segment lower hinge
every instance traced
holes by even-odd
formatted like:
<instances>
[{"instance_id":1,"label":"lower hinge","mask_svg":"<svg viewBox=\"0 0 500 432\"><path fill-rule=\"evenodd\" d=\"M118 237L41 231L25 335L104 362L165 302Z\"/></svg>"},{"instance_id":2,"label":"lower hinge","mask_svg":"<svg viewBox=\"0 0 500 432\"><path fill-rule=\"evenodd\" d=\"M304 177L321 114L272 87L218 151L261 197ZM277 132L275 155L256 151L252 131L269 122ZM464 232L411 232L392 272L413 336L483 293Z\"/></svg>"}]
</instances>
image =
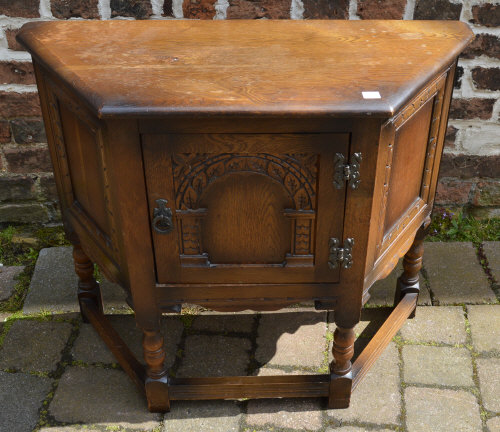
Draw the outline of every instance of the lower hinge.
<instances>
[{"instance_id":1,"label":"lower hinge","mask_svg":"<svg viewBox=\"0 0 500 432\"><path fill-rule=\"evenodd\" d=\"M351 267L353 262L352 259L352 248L354 244L354 238L347 238L343 248L339 247L340 243L339 239L335 238L330 238L329 243L329 259L328 264L330 269L335 269L339 265L346 269Z\"/></svg>"}]
</instances>

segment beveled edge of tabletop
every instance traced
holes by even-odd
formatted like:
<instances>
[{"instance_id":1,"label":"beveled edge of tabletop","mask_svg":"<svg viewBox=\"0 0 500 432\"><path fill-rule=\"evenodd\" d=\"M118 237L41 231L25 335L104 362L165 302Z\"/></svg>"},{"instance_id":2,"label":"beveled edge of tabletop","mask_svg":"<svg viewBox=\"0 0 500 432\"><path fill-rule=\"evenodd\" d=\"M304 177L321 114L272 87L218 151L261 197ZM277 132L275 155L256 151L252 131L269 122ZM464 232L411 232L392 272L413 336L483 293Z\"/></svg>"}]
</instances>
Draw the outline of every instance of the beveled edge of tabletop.
<instances>
[{"instance_id":1,"label":"beveled edge of tabletop","mask_svg":"<svg viewBox=\"0 0 500 432\"><path fill-rule=\"evenodd\" d=\"M85 89L85 85L77 75L69 71L65 73L57 73L58 78L67 86L69 90L77 94L98 118L150 118L173 117L274 117L278 118L291 117L357 117L390 118L404 106L426 85L433 76L446 70L473 39L474 35L468 25L464 21L431 21L435 23L454 23L457 28L461 27L463 37L448 54L437 63L435 68L429 71L428 76L423 75L403 92L399 93L397 98L384 104L367 101L364 105L344 103L340 106L334 105L290 107L264 105L259 107L246 105L233 105L229 108L222 106L144 106L110 103L105 101L90 89ZM36 39L35 34L40 27L81 22L101 23L123 21L119 20L79 21L43 21L31 22L23 25L16 38L30 53L36 61L49 70L56 70L54 58L46 60L40 55L41 45ZM387 22L392 20L365 20L361 22L380 21ZM255 20L238 20L235 22L250 21ZM313 20L330 22L335 20ZM144 21L126 21L132 23ZM284 21L282 20L265 20L269 21ZM343 20L349 22L358 22L354 21Z\"/></svg>"}]
</instances>

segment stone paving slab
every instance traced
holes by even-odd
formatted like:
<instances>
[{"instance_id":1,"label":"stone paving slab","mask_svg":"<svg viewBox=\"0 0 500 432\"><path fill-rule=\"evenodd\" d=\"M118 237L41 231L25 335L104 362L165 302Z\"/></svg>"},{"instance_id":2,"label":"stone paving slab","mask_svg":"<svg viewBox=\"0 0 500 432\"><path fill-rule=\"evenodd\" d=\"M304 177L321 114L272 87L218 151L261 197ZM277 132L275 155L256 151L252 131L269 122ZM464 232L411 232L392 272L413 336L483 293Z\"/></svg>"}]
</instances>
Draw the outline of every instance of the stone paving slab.
<instances>
[{"instance_id":1,"label":"stone paving slab","mask_svg":"<svg viewBox=\"0 0 500 432\"><path fill-rule=\"evenodd\" d=\"M408 345L403 347L403 360L404 382L408 384L421 384L434 385L457 386L473 386L474 384L472 377L472 361L469 351L465 348L457 348L416 345Z\"/></svg>"},{"instance_id":2,"label":"stone paving slab","mask_svg":"<svg viewBox=\"0 0 500 432\"><path fill-rule=\"evenodd\" d=\"M336 429L331 428L327 428L324 432L366 432L372 430L379 432L395 432L391 429L368 429L360 427L352 426L345 426L347 427L334 428Z\"/></svg>"},{"instance_id":3,"label":"stone paving slab","mask_svg":"<svg viewBox=\"0 0 500 432\"><path fill-rule=\"evenodd\" d=\"M99 367L68 367L62 376L60 380L53 399L49 406L49 413L58 421L68 423L87 423L91 424L108 423L122 424L126 427L142 428L147 430L159 425L160 416L148 412L145 398L136 388L132 382L124 372L114 369L107 369Z\"/></svg>"},{"instance_id":4,"label":"stone paving slab","mask_svg":"<svg viewBox=\"0 0 500 432\"><path fill-rule=\"evenodd\" d=\"M464 311L461 306L444 306L442 307L423 307L417 308L415 318L406 321L400 331L401 336L408 341L453 344L464 344L467 340Z\"/></svg>"},{"instance_id":5,"label":"stone paving slab","mask_svg":"<svg viewBox=\"0 0 500 432\"><path fill-rule=\"evenodd\" d=\"M272 430L278 428L284 428L305 431L317 431L322 425L322 407L321 402L317 399L297 399L264 399L252 400L248 402L247 410L247 414L245 418L245 423L249 425L251 430L256 427L261 428L267 426L264 430Z\"/></svg>"},{"instance_id":6,"label":"stone paving slab","mask_svg":"<svg viewBox=\"0 0 500 432\"><path fill-rule=\"evenodd\" d=\"M231 313L227 314L207 314L196 316L191 326L191 329L197 331L227 333L252 333L253 327L256 317L255 313L247 313L243 314L235 314Z\"/></svg>"},{"instance_id":7,"label":"stone paving slab","mask_svg":"<svg viewBox=\"0 0 500 432\"><path fill-rule=\"evenodd\" d=\"M60 426L48 427L44 427L40 429L40 432L94 432L102 432L97 429L91 426L90 429L88 425L78 425L76 426ZM119 430L119 432L122 432L122 430Z\"/></svg>"},{"instance_id":8,"label":"stone paving slab","mask_svg":"<svg viewBox=\"0 0 500 432\"><path fill-rule=\"evenodd\" d=\"M486 351L495 351L500 352L500 307L497 305L477 305L469 306L467 308L471 331L473 344L476 349L481 352Z\"/></svg>"},{"instance_id":9,"label":"stone paving slab","mask_svg":"<svg viewBox=\"0 0 500 432\"><path fill-rule=\"evenodd\" d=\"M500 358L480 358L476 360L478 370L479 382L484 405L487 410L500 413Z\"/></svg>"},{"instance_id":10,"label":"stone paving slab","mask_svg":"<svg viewBox=\"0 0 500 432\"><path fill-rule=\"evenodd\" d=\"M35 314L45 311L57 313L64 312L79 312L77 297L77 286L78 278L74 271L71 247L54 247L41 250L35 268L28 293L24 303L23 314ZM119 311L130 310L125 301L126 295L123 289L117 285L104 280L101 284L101 290L103 297L104 308L106 313L115 313Z\"/></svg>"},{"instance_id":11,"label":"stone paving slab","mask_svg":"<svg viewBox=\"0 0 500 432\"><path fill-rule=\"evenodd\" d=\"M322 364L326 347L326 312L287 312L289 313L263 314L261 317L258 330L256 359L260 364L289 365L319 368Z\"/></svg>"},{"instance_id":12,"label":"stone paving slab","mask_svg":"<svg viewBox=\"0 0 500 432\"><path fill-rule=\"evenodd\" d=\"M87 363L106 363L104 364L116 363L116 359L91 325L82 323L80 327L79 335L75 341L72 350L73 359ZM134 315L108 315L108 319L113 327L139 361L144 364L142 342L142 332L136 325ZM162 328L165 342L166 358L166 364L169 369L173 365L183 330L183 325L177 317L162 317Z\"/></svg>"},{"instance_id":13,"label":"stone paving slab","mask_svg":"<svg viewBox=\"0 0 500 432\"><path fill-rule=\"evenodd\" d=\"M496 417L495 417L488 420L486 424L489 431L490 432L500 432L500 416Z\"/></svg>"},{"instance_id":14,"label":"stone paving slab","mask_svg":"<svg viewBox=\"0 0 500 432\"><path fill-rule=\"evenodd\" d=\"M441 305L463 303L496 303L496 297L482 268L479 263L474 246L470 243L460 242L427 242L425 246L423 265L427 273L431 290L434 294L434 298Z\"/></svg>"},{"instance_id":15,"label":"stone paving slab","mask_svg":"<svg viewBox=\"0 0 500 432\"><path fill-rule=\"evenodd\" d=\"M6 336L2 347L0 350L0 369L14 369L22 371L51 372L55 370L58 362L60 361L62 351L66 344L70 335L72 327L70 323L52 321L42 322L34 320L17 320L13 324Z\"/></svg>"},{"instance_id":16,"label":"stone paving slab","mask_svg":"<svg viewBox=\"0 0 500 432\"><path fill-rule=\"evenodd\" d=\"M482 432L482 427L479 408L475 395L463 390L455 390L431 388L425 388L407 387L404 392L406 404L407 426L408 432Z\"/></svg>"},{"instance_id":17,"label":"stone paving slab","mask_svg":"<svg viewBox=\"0 0 500 432\"><path fill-rule=\"evenodd\" d=\"M53 381L47 378L34 376L21 373L6 373L0 371L0 432L31 432L37 423L39 416L38 411L51 388Z\"/></svg>"},{"instance_id":18,"label":"stone paving slab","mask_svg":"<svg viewBox=\"0 0 500 432\"><path fill-rule=\"evenodd\" d=\"M483 242L483 249L486 256L488 260L490 271L491 269L494 279L495 277L496 282L500 284L500 242L498 241Z\"/></svg>"},{"instance_id":19,"label":"stone paving slab","mask_svg":"<svg viewBox=\"0 0 500 432\"><path fill-rule=\"evenodd\" d=\"M236 432L240 430L239 425L241 420L242 412L239 402L233 401L191 401L187 402L177 401L171 404L171 411L165 415L162 431L167 432Z\"/></svg>"},{"instance_id":20,"label":"stone paving slab","mask_svg":"<svg viewBox=\"0 0 500 432\"><path fill-rule=\"evenodd\" d=\"M186 339L184 352L180 367L177 373L177 377L208 376L225 376L246 375L250 358L249 354L251 347L251 343L249 339L245 338L221 336L189 335Z\"/></svg>"},{"instance_id":21,"label":"stone paving slab","mask_svg":"<svg viewBox=\"0 0 500 432\"><path fill-rule=\"evenodd\" d=\"M397 279L403 272L402 259L401 259L391 273L385 278L374 283L369 292L370 297L366 305L373 306L393 306L396 287ZM432 304L429 292L424 282L423 276L420 274L420 291L418 301L418 305L430 305Z\"/></svg>"},{"instance_id":22,"label":"stone paving slab","mask_svg":"<svg viewBox=\"0 0 500 432\"><path fill-rule=\"evenodd\" d=\"M343 422L359 421L386 425L391 424L398 425L401 406L399 359L397 347L391 342L369 371L353 393L351 399L350 408L339 410L328 410L328 415L332 418L338 421Z\"/></svg>"},{"instance_id":23,"label":"stone paving slab","mask_svg":"<svg viewBox=\"0 0 500 432\"><path fill-rule=\"evenodd\" d=\"M24 270L25 266L5 266L0 268L0 301L4 301L10 298L14 291L14 288L17 282L16 277Z\"/></svg>"}]
</instances>

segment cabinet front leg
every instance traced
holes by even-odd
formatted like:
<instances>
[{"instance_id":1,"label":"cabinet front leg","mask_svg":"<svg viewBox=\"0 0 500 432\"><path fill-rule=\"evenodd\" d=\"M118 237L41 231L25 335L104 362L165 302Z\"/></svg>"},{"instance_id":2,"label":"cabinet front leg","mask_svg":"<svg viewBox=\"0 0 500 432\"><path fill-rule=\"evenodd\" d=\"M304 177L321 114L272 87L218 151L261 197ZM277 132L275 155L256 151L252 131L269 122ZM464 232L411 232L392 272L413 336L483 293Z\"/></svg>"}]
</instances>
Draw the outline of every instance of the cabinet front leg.
<instances>
[{"instance_id":1,"label":"cabinet front leg","mask_svg":"<svg viewBox=\"0 0 500 432\"><path fill-rule=\"evenodd\" d=\"M328 407L332 409L339 408L345 408L349 407L352 385L352 366L351 361L354 351L354 344L355 334L353 328L347 328L337 327L334 333L334 338L332 350L334 361L330 367L331 370Z\"/></svg>"},{"instance_id":2,"label":"cabinet front leg","mask_svg":"<svg viewBox=\"0 0 500 432\"><path fill-rule=\"evenodd\" d=\"M75 271L79 278L78 285L78 298L82 320L87 323L89 322L83 311L82 304L84 302L91 303L103 315L103 311L102 298L99 284L94 277L94 267L93 263L84 252L80 244L74 244L73 251L73 255Z\"/></svg>"},{"instance_id":3,"label":"cabinet front leg","mask_svg":"<svg viewBox=\"0 0 500 432\"><path fill-rule=\"evenodd\" d=\"M403 274L398 278L394 302L394 307L396 307L403 297L408 293L420 293L419 277L419 273L422 267L423 254L424 250L423 242L427 232L427 226L430 221L426 221L417 232L413 244L405 255L403 261ZM410 314L409 318L415 318L415 310Z\"/></svg>"},{"instance_id":4,"label":"cabinet front leg","mask_svg":"<svg viewBox=\"0 0 500 432\"><path fill-rule=\"evenodd\" d=\"M165 365L165 357L164 340L163 336L159 330L143 330L143 342L144 356L147 367L147 375L145 387L148 404L148 408L150 412L168 412L170 409L170 402L168 388L168 374Z\"/></svg>"}]
</instances>

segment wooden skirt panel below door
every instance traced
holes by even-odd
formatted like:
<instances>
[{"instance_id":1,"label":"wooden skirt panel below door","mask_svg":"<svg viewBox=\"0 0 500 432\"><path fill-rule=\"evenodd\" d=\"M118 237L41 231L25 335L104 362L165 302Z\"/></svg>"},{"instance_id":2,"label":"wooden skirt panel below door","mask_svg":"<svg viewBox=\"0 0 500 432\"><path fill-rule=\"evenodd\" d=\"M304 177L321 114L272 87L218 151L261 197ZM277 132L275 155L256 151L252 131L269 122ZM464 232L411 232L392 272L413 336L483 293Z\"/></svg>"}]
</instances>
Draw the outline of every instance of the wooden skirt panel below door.
<instances>
[{"instance_id":1,"label":"wooden skirt panel below door","mask_svg":"<svg viewBox=\"0 0 500 432\"><path fill-rule=\"evenodd\" d=\"M349 133L321 133L317 134L178 134L142 135L142 142L158 284L177 283L334 283L339 281L339 270L328 266L330 237L342 238L345 190L334 187L334 168L336 153L342 153L347 159L349 147Z\"/></svg>"}]
</instances>

